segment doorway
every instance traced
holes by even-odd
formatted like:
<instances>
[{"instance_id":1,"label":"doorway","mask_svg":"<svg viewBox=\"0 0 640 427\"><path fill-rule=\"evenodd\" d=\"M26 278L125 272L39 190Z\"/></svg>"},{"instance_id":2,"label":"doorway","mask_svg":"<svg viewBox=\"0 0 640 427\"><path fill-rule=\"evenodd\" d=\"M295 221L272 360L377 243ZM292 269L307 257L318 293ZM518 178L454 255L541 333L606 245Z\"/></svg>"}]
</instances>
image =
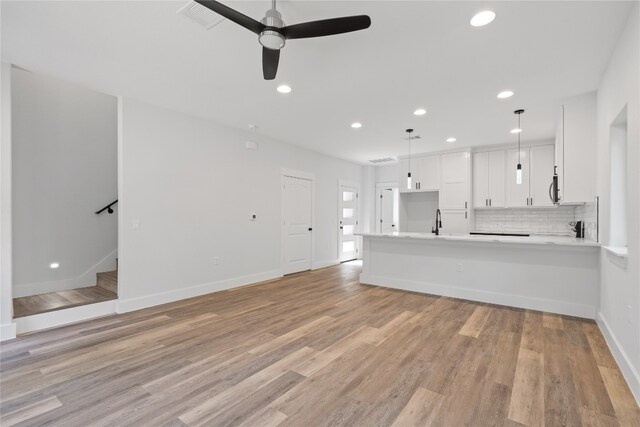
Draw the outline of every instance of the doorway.
<instances>
[{"instance_id":1,"label":"doorway","mask_svg":"<svg viewBox=\"0 0 640 427\"><path fill-rule=\"evenodd\" d=\"M305 178L283 175L282 180L283 255L283 274L290 274L311 269L312 261L312 188L313 180Z\"/></svg>"},{"instance_id":2,"label":"doorway","mask_svg":"<svg viewBox=\"0 0 640 427\"><path fill-rule=\"evenodd\" d=\"M339 221L338 236L338 253L340 262L353 260L358 257L359 249L358 240L354 233L358 231L359 221L358 210L359 192L359 183L342 181L338 185L338 204L339 208L338 217Z\"/></svg>"}]
</instances>

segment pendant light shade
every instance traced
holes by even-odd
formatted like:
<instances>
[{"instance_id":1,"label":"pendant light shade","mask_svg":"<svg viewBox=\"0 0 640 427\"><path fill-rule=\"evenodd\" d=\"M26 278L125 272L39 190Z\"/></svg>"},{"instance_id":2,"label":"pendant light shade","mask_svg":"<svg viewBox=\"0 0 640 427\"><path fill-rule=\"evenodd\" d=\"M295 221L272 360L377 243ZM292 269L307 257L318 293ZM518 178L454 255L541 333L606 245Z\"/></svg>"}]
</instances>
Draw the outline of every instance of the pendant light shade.
<instances>
[{"instance_id":1,"label":"pendant light shade","mask_svg":"<svg viewBox=\"0 0 640 427\"><path fill-rule=\"evenodd\" d=\"M516 172L516 184L521 186L522 182L522 172L521 155L521 151L520 147L521 143L521 138L520 136L522 132L520 122L520 118L521 114L523 114L525 110L519 109L513 112L518 116L518 124L517 129L520 130L517 134L518 138L518 162Z\"/></svg>"}]
</instances>

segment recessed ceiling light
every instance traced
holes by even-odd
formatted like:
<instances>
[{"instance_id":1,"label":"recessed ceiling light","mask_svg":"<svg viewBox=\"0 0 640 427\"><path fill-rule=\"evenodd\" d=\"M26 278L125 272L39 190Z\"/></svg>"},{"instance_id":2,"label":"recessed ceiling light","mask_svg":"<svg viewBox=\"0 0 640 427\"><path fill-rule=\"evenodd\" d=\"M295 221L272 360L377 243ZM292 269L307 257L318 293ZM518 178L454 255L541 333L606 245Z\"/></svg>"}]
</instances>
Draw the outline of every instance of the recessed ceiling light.
<instances>
[{"instance_id":1,"label":"recessed ceiling light","mask_svg":"<svg viewBox=\"0 0 640 427\"><path fill-rule=\"evenodd\" d=\"M50 263L49 267L52 269L56 269L59 268L60 264L57 262L52 262L54 263Z\"/></svg>"},{"instance_id":2,"label":"recessed ceiling light","mask_svg":"<svg viewBox=\"0 0 640 427\"><path fill-rule=\"evenodd\" d=\"M487 11L482 11L473 16L470 21L470 25L476 27L484 26L490 23L495 19L496 15L493 11L485 10Z\"/></svg>"},{"instance_id":3,"label":"recessed ceiling light","mask_svg":"<svg viewBox=\"0 0 640 427\"><path fill-rule=\"evenodd\" d=\"M421 108L417 109L416 109L413 114L417 116L421 116L426 114L428 112L425 109Z\"/></svg>"},{"instance_id":4,"label":"recessed ceiling light","mask_svg":"<svg viewBox=\"0 0 640 427\"><path fill-rule=\"evenodd\" d=\"M281 85L277 87L277 91L280 93L286 94L291 92L292 90L290 86L286 85Z\"/></svg>"},{"instance_id":5,"label":"recessed ceiling light","mask_svg":"<svg viewBox=\"0 0 640 427\"><path fill-rule=\"evenodd\" d=\"M446 142L453 143L451 142L456 142L456 138L452 137L450 137L446 139Z\"/></svg>"},{"instance_id":6,"label":"recessed ceiling light","mask_svg":"<svg viewBox=\"0 0 640 427\"><path fill-rule=\"evenodd\" d=\"M351 127L355 129L358 129L362 127L362 124L359 122L355 122L351 124Z\"/></svg>"},{"instance_id":7,"label":"recessed ceiling light","mask_svg":"<svg viewBox=\"0 0 640 427\"><path fill-rule=\"evenodd\" d=\"M515 134L521 133L522 131L523 130L519 128L515 128L511 130L510 133Z\"/></svg>"},{"instance_id":8,"label":"recessed ceiling light","mask_svg":"<svg viewBox=\"0 0 640 427\"><path fill-rule=\"evenodd\" d=\"M496 96L500 99L505 99L510 97L514 95L514 92L509 90L506 90L501 92Z\"/></svg>"}]
</instances>

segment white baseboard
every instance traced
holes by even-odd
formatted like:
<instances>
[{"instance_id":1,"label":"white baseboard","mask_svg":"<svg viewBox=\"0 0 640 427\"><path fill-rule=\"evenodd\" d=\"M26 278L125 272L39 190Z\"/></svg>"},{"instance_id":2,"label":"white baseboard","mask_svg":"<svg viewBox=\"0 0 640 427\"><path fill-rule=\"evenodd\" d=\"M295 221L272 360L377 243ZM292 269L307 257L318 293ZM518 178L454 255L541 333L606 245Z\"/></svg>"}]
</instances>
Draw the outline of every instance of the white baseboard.
<instances>
[{"instance_id":1,"label":"white baseboard","mask_svg":"<svg viewBox=\"0 0 640 427\"><path fill-rule=\"evenodd\" d=\"M341 263L339 259L335 259L333 260L319 261L313 262L312 266L312 270L315 270L324 268L337 265Z\"/></svg>"},{"instance_id":2,"label":"white baseboard","mask_svg":"<svg viewBox=\"0 0 640 427\"><path fill-rule=\"evenodd\" d=\"M595 318L596 308L588 305L517 295L500 293L482 290L466 288L400 279L371 275L366 275L364 273L360 275L360 283L437 295L507 306L543 311L591 319Z\"/></svg>"},{"instance_id":3,"label":"white baseboard","mask_svg":"<svg viewBox=\"0 0 640 427\"><path fill-rule=\"evenodd\" d=\"M79 276L60 280L23 284L16 284L13 288L13 298L35 295L52 292L56 292L84 287L92 286L96 285L97 278L96 275L99 272L109 271L115 269L117 254L117 249L116 249L100 260L86 271Z\"/></svg>"},{"instance_id":4,"label":"white baseboard","mask_svg":"<svg viewBox=\"0 0 640 427\"><path fill-rule=\"evenodd\" d=\"M14 323L8 323L10 324L6 324L0 325L0 341L4 341L16 338L16 324Z\"/></svg>"},{"instance_id":5,"label":"white baseboard","mask_svg":"<svg viewBox=\"0 0 640 427\"><path fill-rule=\"evenodd\" d=\"M17 333L21 334L45 329L77 322L116 313L116 300L111 300L98 303L81 306L23 317L14 319L17 326Z\"/></svg>"},{"instance_id":6,"label":"white baseboard","mask_svg":"<svg viewBox=\"0 0 640 427\"><path fill-rule=\"evenodd\" d=\"M596 321L605 339L609 348L634 396L639 406L640 404L640 375L631 363L628 356L619 343L601 312L598 312Z\"/></svg>"},{"instance_id":7,"label":"white baseboard","mask_svg":"<svg viewBox=\"0 0 640 427\"><path fill-rule=\"evenodd\" d=\"M279 269L255 274L192 286L170 291L153 294L145 296L119 300L117 306L117 313L124 313L159 305L181 300L245 285L247 285L282 277L282 273Z\"/></svg>"}]
</instances>

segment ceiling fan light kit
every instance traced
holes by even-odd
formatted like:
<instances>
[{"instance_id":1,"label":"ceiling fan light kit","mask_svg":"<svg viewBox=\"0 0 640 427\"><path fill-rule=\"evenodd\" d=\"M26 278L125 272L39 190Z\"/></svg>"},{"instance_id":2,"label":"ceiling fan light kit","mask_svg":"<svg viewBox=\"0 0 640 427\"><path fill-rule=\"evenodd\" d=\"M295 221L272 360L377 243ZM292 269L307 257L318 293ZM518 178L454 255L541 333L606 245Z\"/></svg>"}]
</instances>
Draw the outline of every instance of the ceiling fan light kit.
<instances>
[{"instance_id":1,"label":"ceiling fan light kit","mask_svg":"<svg viewBox=\"0 0 640 427\"><path fill-rule=\"evenodd\" d=\"M263 48L262 58L263 68L263 76L265 80L272 80L276 77L279 60L280 51L285 45L287 39L297 39L319 37L339 34L362 30L368 28L371 24L370 18L366 15L361 15L327 19L286 26L281 15L276 8L276 0L272 0L272 6L266 13L264 18L260 21L255 20L215 0L194 0L198 3L258 35L258 40Z\"/></svg>"}]
</instances>

